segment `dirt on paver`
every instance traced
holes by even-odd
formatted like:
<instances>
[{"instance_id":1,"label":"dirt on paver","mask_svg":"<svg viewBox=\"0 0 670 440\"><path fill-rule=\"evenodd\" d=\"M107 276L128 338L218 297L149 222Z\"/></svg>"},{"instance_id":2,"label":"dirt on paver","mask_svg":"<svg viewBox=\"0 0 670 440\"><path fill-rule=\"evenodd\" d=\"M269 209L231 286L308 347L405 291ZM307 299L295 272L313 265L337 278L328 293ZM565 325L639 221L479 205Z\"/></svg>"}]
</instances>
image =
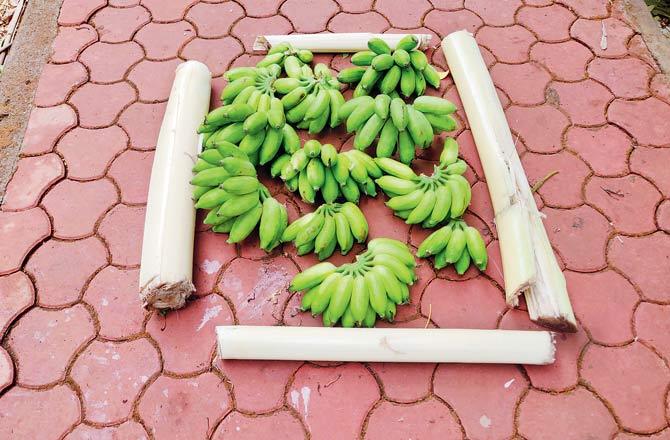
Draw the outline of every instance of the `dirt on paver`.
<instances>
[{"instance_id":1,"label":"dirt on paver","mask_svg":"<svg viewBox=\"0 0 670 440\"><path fill-rule=\"evenodd\" d=\"M670 292L670 179L666 168L670 157L670 89L661 71L665 61L652 55L638 26L619 1L579 0L432 0L358 0L264 1L65 0L50 61L29 71L43 72L36 96L22 97L35 105L21 148L21 156L0 210L0 298L0 430L0 438L27 439L120 437L168 439L215 438L355 439L362 438L524 439L529 440L668 438ZM290 244L265 255L254 238L238 246L198 225L194 273L197 295L185 308L166 317L142 310L137 293L140 251L151 161L175 66L184 59L201 59L214 72L213 101L226 83L220 76L229 66L251 65L263 56L250 51L256 33L321 32L403 32L408 29L433 34L434 42L462 27L474 33L498 90L531 184L558 170L536 193L547 231L563 268L579 325L578 334L557 336L557 362L550 366L219 361L215 355L215 325L321 325L320 321L298 311L299 297L286 289L291 277L317 261L313 255L299 257ZM535 329L524 310L505 306L497 237L482 169L454 82L447 78L436 93L456 102L460 128L455 132L473 189L472 205L465 218L486 236L491 264L484 274L472 269L461 278L451 269L435 270L429 261L420 260L410 305L398 307L396 327ZM380 196L362 199L360 206L370 223L370 238L386 235L417 246L428 232L394 217ZM280 183L262 177L277 199L287 204L291 220L313 209ZM351 149L352 139L342 128L318 135L320 141ZM440 141L412 164L418 172L433 169ZM327 54L314 57L337 71L350 64L348 57ZM449 68L440 50L429 50L428 57L441 69ZM336 264L350 260L360 246L347 257L332 257Z\"/></svg>"}]
</instances>

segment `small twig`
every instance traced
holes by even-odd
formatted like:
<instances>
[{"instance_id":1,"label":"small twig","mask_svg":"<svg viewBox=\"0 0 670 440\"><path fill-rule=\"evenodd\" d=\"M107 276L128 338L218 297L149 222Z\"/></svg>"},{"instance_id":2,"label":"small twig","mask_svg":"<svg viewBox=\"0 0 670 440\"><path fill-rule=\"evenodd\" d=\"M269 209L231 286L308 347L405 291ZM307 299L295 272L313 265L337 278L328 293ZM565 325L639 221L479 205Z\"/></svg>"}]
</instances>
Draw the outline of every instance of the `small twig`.
<instances>
[{"instance_id":1,"label":"small twig","mask_svg":"<svg viewBox=\"0 0 670 440\"><path fill-rule=\"evenodd\" d=\"M605 193L611 197L616 199L620 199L625 197L625 195L623 192L619 191L612 190L601 186L601 188Z\"/></svg>"},{"instance_id":2,"label":"small twig","mask_svg":"<svg viewBox=\"0 0 670 440\"><path fill-rule=\"evenodd\" d=\"M429 310L426 322L424 328L428 328L428 327L430 323L432 312L432 303L429 303Z\"/></svg>"},{"instance_id":3,"label":"small twig","mask_svg":"<svg viewBox=\"0 0 670 440\"><path fill-rule=\"evenodd\" d=\"M531 191L533 193L537 192L548 180L560 172L558 170L554 170L537 182L532 186Z\"/></svg>"},{"instance_id":4,"label":"small twig","mask_svg":"<svg viewBox=\"0 0 670 440\"><path fill-rule=\"evenodd\" d=\"M339 375L334 379L329 382L323 386L324 389L327 388L336 382L341 379L342 375L341 374L337 374Z\"/></svg>"}]
</instances>

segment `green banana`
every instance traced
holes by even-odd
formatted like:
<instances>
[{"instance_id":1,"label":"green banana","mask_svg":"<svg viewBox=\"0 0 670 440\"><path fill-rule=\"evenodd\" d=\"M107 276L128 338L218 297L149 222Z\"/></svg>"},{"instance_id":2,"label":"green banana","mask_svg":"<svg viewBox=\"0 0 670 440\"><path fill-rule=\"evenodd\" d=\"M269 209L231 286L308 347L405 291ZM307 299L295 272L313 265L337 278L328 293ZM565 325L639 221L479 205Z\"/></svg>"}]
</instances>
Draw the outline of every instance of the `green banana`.
<instances>
[{"instance_id":1,"label":"green banana","mask_svg":"<svg viewBox=\"0 0 670 440\"><path fill-rule=\"evenodd\" d=\"M451 236L452 230L451 224L450 224L437 230L428 236L420 245L417 251L417 256L420 258L425 258L432 255L436 255L446 248Z\"/></svg>"},{"instance_id":2,"label":"green banana","mask_svg":"<svg viewBox=\"0 0 670 440\"><path fill-rule=\"evenodd\" d=\"M352 234L358 243L361 243L366 240L368 233L368 223L362 211L352 202L346 202L341 207L341 212L343 213L347 220L351 229Z\"/></svg>"},{"instance_id":3,"label":"green banana","mask_svg":"<svg viewBox=\"0 0 670 440\"><path fill-rule=\"evenodd\" d=\"M351 59L352 64L359 66L369 66L372 62L372 60L378 55L372 51L362 51L354 54Z\"/></svg>"},{"instance_id":4,"label":"green banana","mask_svg":"<svg viewBox=\"0 0 670 440\"><path fill-rule=\"evenodd\" d=\"M433 96L419 96L414 101L412 105L418 111L426 113L441 115L446 115L456 112L456 107L452 102L442 98Z\"/></svg>"},{"instance_id":5,"label":"green banana","mask_svg":"<svg viewBox=\"0 0 670 440\"><path fill-rule=\"evenodd\" d=\"M346 255L352 247L354 242L354 238L351 231L348 220L344 214L340 212L336 212L333 216L335 224L336 238L341 251L341 255Z\"/></svg>"},{"instance_id":6,"label":"green banana","mask_svg":"<svg viewBox=\"0 0 670 440\"><path fill-rule=\"evenodd\" d=\"M254 207L236 218L231 228L227 242L230 243L237 243L243 240L251 233L258 223L262 214L262 206L258 201Z\"/></svg>"},{"instance_id":7,"label":"green banana","mask_svg":"<svg viewBox=\"0 0 670 440\"><path fill-rule=\"evenodd\" d=\"M478 230L468 225L464 230L466 241L467 250L475 264L481 271L485 270L488 262L488 257L486 249L486 245L481 235Z\"/></svg>"}]
</instances>

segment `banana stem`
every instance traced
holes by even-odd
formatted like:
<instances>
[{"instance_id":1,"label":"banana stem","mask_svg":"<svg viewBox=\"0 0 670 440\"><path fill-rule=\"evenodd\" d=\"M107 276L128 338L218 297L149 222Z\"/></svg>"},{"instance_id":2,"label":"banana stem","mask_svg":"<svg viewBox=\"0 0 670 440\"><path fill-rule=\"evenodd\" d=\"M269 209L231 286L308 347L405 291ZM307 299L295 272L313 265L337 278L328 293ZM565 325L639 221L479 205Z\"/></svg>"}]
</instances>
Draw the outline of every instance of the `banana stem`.
<instances>
[{"instance_id":1,"label":"banana stem","mask_svg":"<svg viewBox=\"0 0 670 440\"><path fill-rule=\"evenodd\" d=\"M577 328L563 274L556 260L520 160L507 122L493 83L475 40L466 30L449 34L442 42L442 47L465 110L482 164L494 211L502 259L507 303L517 307L519 295L524 294L531 320L547 327L561 331L575 332Z\"/></svg>"}]
</instances>

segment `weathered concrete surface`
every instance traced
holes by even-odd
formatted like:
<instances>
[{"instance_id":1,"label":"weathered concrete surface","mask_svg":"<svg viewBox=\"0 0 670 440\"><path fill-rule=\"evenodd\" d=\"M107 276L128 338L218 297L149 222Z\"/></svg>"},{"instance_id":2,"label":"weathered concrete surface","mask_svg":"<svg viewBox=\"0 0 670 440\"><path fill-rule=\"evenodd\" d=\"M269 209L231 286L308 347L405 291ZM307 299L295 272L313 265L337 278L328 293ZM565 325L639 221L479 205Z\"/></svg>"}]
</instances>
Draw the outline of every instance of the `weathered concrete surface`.
<instances>
[{"instance_id":1,"label":"weathered concrete surface","mask_svg":"<svg viewBox=\"0 0 670 440\"><path fill-rule=\"evenodd\" d=\"M62 0L31 0L27 6L17 34L4 66L4 71L0 77L0 203L3 198L6 186L15 168L24 131L30 111L35 90L41 71L50 55L52 41L57 31L57 18Z\"/></svg>"}]
</instances>

